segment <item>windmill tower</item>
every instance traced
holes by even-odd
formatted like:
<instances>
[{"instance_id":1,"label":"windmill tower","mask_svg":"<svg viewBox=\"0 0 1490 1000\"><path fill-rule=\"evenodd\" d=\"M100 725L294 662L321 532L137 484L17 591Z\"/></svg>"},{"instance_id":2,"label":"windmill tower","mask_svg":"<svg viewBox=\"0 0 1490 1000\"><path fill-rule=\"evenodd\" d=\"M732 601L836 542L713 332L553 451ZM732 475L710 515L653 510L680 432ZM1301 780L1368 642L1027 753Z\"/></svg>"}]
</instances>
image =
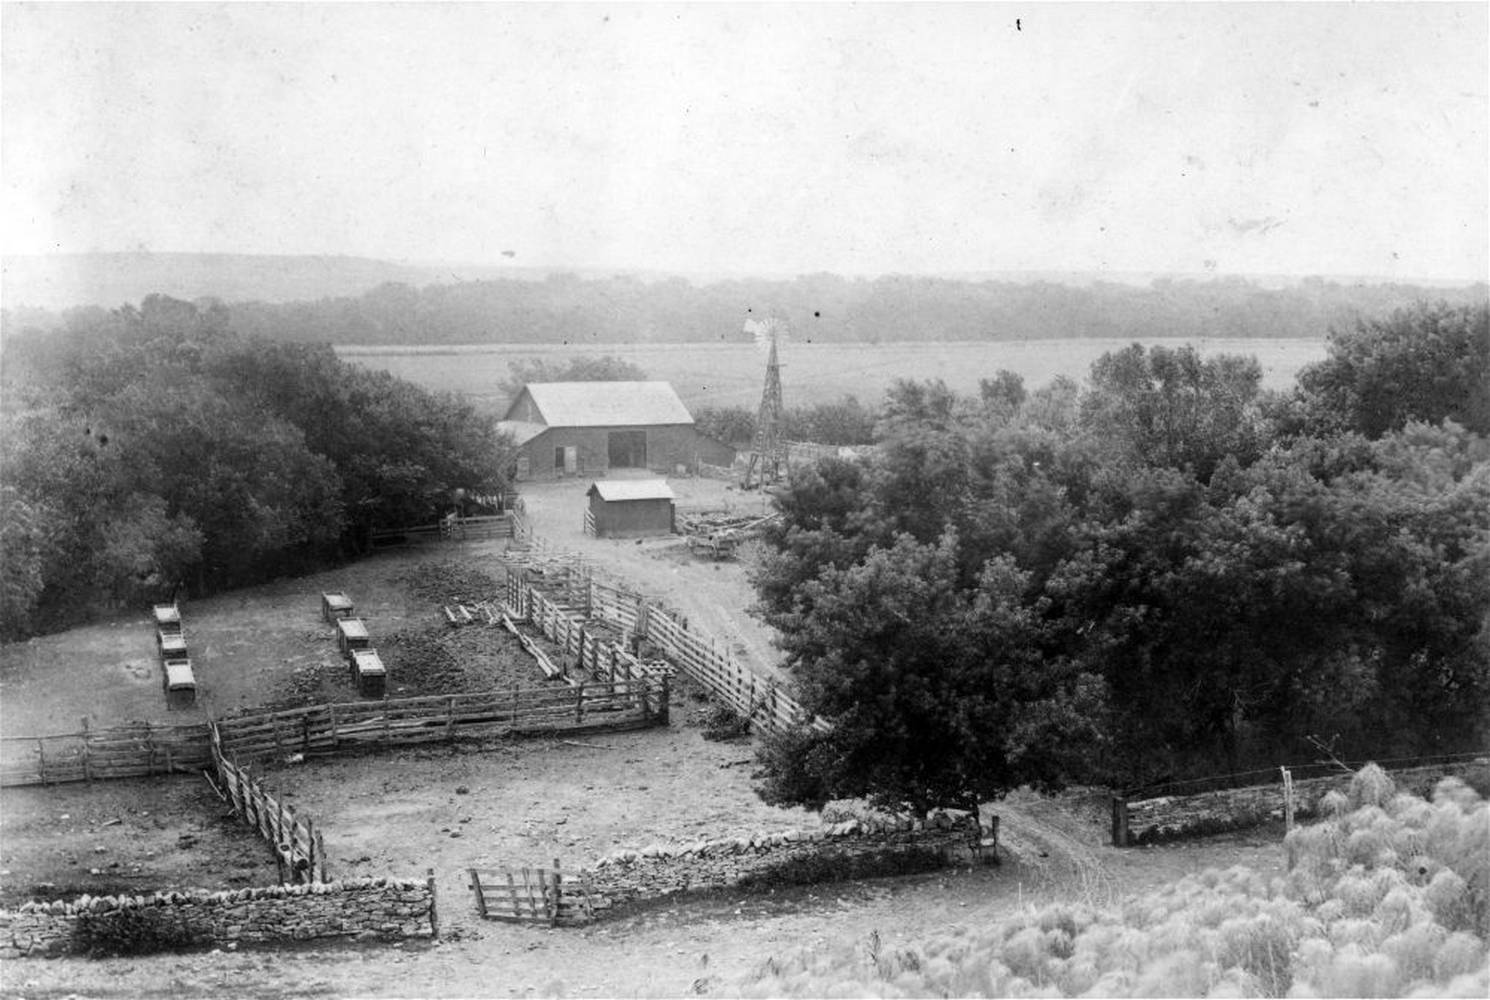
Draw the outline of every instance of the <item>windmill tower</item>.
<instances>
[{"instance_id":1,"label":"windmill tower","mask_svg":"<svg viewBox=\"0 0 1490 1000\"><path fill-rule=\"evenodd\" d=\"M778 344L788 332L786 321L776 316L764 321L748 320L744 329L755 336L757 344L768 348L768 357L763 394L757 418L757 428L742 487L748 489L779 481L787 472L787 446L782 431L783 415Z\"/></svg>"}]
</instances>

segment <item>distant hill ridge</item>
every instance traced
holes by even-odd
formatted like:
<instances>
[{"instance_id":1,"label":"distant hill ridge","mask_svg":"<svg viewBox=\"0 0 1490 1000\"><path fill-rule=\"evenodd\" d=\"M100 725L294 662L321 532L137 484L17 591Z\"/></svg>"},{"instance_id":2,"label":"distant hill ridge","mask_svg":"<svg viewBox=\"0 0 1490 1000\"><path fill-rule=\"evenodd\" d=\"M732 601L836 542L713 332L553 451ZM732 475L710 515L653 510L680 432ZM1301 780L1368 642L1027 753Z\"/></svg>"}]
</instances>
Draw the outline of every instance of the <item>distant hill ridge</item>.
<instances>
[{"instance_id":1,"label":"distant hill ridge","mask_svg":"<svg viewBox=\"0 0 1490 1000\"><path fill-rule=\"evenodd\" d=\"M8 257L3 261L3 312L0 335L58 326L63 309L79 306L116 308L158 293L185 300L216 298L230 305L236 329L286 340L369 345L435 345L537 343L584 345L659 342L713 342L749 339L742 326L746 316L778 311L789 317L797 340L840 343L1040 340L1075 338L1324 338L1330 330L1425 299L1477 305L1490 295L1487 284L1448 286L1308 278L1014 272L959 276L903 275L847 277L830 274L743 277L667 276L654 273L385 261L359 257L140 253Z\"/></svg>"},{"instance_id":2,"label":"distant hill ridge","mask_svg":"<svg viewBox=\"0 0 1490 1000\"><path fill-rule=\"evenodd\" d=\"M148 294L159 293L188 300L214 296L227 302L244 301L284 302L357 295L388 282L425 284L437 280L432 269L361 257L127 252L47 255L5 256L0 291L6 308L60 309L91 305L113 308L126 303L137 303Z\"/></svg>"}]
</instances>

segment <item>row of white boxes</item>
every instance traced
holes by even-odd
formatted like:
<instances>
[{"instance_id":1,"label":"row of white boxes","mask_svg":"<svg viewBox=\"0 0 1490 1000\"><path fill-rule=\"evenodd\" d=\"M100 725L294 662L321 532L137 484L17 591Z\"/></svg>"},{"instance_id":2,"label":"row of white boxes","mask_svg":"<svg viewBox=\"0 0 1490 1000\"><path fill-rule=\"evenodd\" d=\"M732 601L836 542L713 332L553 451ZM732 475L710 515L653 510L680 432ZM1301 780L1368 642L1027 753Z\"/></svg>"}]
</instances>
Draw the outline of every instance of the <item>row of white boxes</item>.
<instances>
[{"instance_id":1,"label":"row of white boxes","mask_svg":"<svg viewBox=\"0 0 1490 1000\"><path fill-rule=\"evenodd\" d=\"M178 605L174 602L168 605L160 604L153 606L153 615L157 633L157 644L162 666L164 691L168 707L172 709L191 708L196 702L196 687L192 665L188 652Z\"/></svg>"},{"instance_id":2,"label":"row of white boxes","mask_svg":"<svg viewBox=\"0 0 1490 1000\"><path fill-rule=\"evenodd\" d=\"M386 669L373 646L365 622L354 616L355 610L353 603L345 593L322 593L322 618L336 627L338 648L347 661L352 685L361 697L382 698L386 691Z\"/></svg>"}]
</instances>

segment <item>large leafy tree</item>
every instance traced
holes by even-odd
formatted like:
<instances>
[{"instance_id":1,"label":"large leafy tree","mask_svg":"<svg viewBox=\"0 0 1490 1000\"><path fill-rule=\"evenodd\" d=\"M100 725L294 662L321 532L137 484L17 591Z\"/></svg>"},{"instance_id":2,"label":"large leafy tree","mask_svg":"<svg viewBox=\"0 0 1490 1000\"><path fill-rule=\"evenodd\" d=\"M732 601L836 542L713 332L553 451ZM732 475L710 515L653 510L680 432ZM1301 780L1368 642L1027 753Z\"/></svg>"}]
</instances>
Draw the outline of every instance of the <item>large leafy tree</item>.
<instances>
[{"instance_id":1,"label":"large leafy tree","mask_svg":"<svg viewBox=\"0 0 1490 1000\"><path fill-rule=\"evenodd\" d=\"M827 732L799 731L765 742L766 798L818 806L832 797L868 796L881 805L922 813L935 806L973 807L1022 784L1057 784L1065 778L1066 766L1099 743L1100 681L1042 659L1040 618L1021 601L1026 582L1009 560L989 562L976 588L959 586L954 532L929 545L902 534L889 548L876 547L852 567L829 569L803 587L802 607L783 641L805 707L833 722Z\"/></svg>"},{"instance_id":2,"label":"large leafy tree","mask_svg":"<svg viewBox=\"0 0 1490 1000\"><path fill-rule=\"evenodd\" d=\"M1416 420L1436 424L1448 418L1478 434L1490 434L1490 306L1438 304L1400 309L1384 319L1362 319L1352 328L1331 332L1327 358L1300 372L1298 400L1303 432L1313 434L1354 431L1373 439Z\"/></svg>"}]
</instances>

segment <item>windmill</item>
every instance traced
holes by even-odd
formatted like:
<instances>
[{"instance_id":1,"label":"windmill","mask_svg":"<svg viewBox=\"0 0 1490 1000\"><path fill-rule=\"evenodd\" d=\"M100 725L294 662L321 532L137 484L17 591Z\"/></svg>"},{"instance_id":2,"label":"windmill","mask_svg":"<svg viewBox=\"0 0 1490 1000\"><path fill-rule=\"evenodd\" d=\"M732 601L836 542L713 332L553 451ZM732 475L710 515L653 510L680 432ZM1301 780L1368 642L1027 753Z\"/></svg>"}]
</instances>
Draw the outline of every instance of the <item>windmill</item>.
<instances>
[{"instance_id":1,"label":"windmill","mask_svg":"<svg viewBox=\"0 0 1490 1000\"><path fill-rule=\"evenodd\" d=\"M783 415L778 344L789 335L789 325L783 317L773 316L765 320L747 319L743 330L753 335L758 346L768 350L768 357L763 394L758 414L756 432L742 485L745 490L778 481L785 475L787 467L787 447L782 430Z\"/></svg>"}]
</instances>

